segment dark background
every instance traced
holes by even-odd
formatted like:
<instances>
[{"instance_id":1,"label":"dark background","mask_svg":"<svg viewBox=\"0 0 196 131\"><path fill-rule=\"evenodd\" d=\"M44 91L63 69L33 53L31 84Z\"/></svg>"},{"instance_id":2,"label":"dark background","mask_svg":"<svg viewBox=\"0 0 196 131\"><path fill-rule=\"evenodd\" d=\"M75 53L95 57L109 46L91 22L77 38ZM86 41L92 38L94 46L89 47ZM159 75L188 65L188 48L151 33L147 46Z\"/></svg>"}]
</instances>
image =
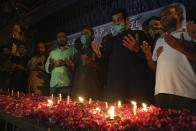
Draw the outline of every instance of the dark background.
<instances>
[{"instance_id":1,"label":"dark background","mask_svg":"<svg viewBox=\"0 0 196 131\"><path fill-rule=\"evenodd\" d=\"M117 8L125 8L128 10L129 16L133 15L165 6L174 3L179 2L183 4L186 8L187 16L187 20L192 20L196 21L196 9L193 7L196 7L196 0L0 0L0 44L8 44L9 40L11 29L14 23L18 23L22 25L25 36L25 41L30 48L34 48L35 43L39 41L49 42L55 39L57 32L62 31L66 32L69 35L78 32L86 26L91 27L97 26L106 23L110 21L110 15L111 11Z\"/></svg>"}]
</instances>

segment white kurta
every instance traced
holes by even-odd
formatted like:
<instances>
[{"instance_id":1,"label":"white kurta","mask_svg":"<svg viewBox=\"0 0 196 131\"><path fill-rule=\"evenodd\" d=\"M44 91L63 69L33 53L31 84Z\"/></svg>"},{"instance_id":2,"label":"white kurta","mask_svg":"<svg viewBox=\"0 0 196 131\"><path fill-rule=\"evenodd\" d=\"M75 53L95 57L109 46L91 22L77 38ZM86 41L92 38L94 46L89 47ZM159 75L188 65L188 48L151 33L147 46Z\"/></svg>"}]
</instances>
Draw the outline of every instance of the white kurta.
<instances>
[{"instance_id":1,"label":"white kurta","mask_svg":"<svg viewBox=\"0 0 196 131\"><path fill-rule=\"evenodd\" d=\"M196 99L196 75L194 72L193 68L190 63L190 62L186 56L182 53L174 49L167 44L164 40L164 38L161 38L157 40L155 48L153 52L153 56L152 57L154 61L157 61L156 78L155 93L155 95L162 93L171 94L179 96L187 97L189 98ZM184 35L184 39L190 41L191 39L187 32L177 31L172 33L171 33L174 37L179 38L182 32ZM162 52L157 60L157 49L162 46L163 48L163 52Z\"/></svg>"}]
</instances>

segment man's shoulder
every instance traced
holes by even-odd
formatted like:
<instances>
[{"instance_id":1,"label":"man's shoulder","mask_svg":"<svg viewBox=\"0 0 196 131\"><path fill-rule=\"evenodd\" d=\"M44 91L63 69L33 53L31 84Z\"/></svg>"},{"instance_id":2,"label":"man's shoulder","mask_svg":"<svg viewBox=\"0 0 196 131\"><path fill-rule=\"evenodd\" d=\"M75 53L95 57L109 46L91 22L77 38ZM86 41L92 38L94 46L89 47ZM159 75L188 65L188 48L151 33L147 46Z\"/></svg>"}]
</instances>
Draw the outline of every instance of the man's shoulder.
<instances>
[{"instance_id":1,"label":"man's shoulder","mask_svg":"<svg viewBox=\"0 0 196 131\"><path fill-rule=\"evenodd\" d=\"M77 50L73 47L68 47L70 48L67 48L63 51L68 52L72 51L70 52L75 51Z\"/></svg>"},{"instance_id":2,"label":"man's shoulder","mask_svg":"<svg viewBox=\"0 0 196 131\"><path fill-rule=\"evenodd\" d=\"M180 38L181 34L183 34L185 40L191 41L192 40L187 31L179 31L174 34L173 35L174 37L179 38Z\"/></svg>"},{"instance_id":3,"label":"man's shoulder","mask_svg":"<svg viewBox=\"0 0 196 131\"><path fill-rule=\"evenodd\" d=\"M57 52L58 50L58 48L55 49L51 51L50 52L49 54L51 55Z\"/></svg>"}]
</instances>

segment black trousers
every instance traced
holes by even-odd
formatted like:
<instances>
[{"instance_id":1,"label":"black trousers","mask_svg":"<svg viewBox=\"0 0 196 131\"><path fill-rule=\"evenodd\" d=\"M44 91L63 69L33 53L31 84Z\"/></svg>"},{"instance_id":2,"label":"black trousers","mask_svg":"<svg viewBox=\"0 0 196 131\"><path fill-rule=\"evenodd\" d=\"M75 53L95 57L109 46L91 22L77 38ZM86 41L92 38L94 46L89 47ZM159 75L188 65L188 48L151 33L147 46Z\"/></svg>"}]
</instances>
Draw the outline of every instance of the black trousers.
<instances>
[{"instance_id":1,"label":"black trousers","mask_svg":"<svg viewBox=\"0 0 196 131\"><path fill-rule=\"evenodd\" d=\"M196 112L196 99L193 99L185 97L169 94L159 93L161 94L156 95L155 98L155 105L158 107L165 109L174 109L178 110L187 109L193 112Z\"/></svg>"}]
</instances>

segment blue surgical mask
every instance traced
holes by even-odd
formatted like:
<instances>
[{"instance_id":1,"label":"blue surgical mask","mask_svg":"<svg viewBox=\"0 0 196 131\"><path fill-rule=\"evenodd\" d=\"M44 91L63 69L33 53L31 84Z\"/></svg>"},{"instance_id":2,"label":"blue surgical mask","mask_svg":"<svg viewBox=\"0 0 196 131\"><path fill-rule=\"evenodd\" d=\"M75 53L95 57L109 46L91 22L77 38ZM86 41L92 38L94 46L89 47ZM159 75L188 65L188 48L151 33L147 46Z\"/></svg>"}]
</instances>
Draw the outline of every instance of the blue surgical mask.
<instances>
[{"instance_id":1,"label":"blue surgical mask","mask_svg":"<svg viewBox=\"0 0 196 131\"><path fill-rule=\"evenodd\" d=\"M83 45L87 45L90 44L91 40L91 37L88 35L81 35L81 39L80 37L81 42Z\"/></svg>"},{"instance_id":2,"label":"blue surgical mask","mask_svg":"<svg viewBox=\"0 0 196 131\"><path fill-rule=\"evenodd\" d=\"M114 30L119 33L124 31L126 26L124 21L123 23L122 23L118 25L114 25Z\"/></svg>"}]
</instances>

